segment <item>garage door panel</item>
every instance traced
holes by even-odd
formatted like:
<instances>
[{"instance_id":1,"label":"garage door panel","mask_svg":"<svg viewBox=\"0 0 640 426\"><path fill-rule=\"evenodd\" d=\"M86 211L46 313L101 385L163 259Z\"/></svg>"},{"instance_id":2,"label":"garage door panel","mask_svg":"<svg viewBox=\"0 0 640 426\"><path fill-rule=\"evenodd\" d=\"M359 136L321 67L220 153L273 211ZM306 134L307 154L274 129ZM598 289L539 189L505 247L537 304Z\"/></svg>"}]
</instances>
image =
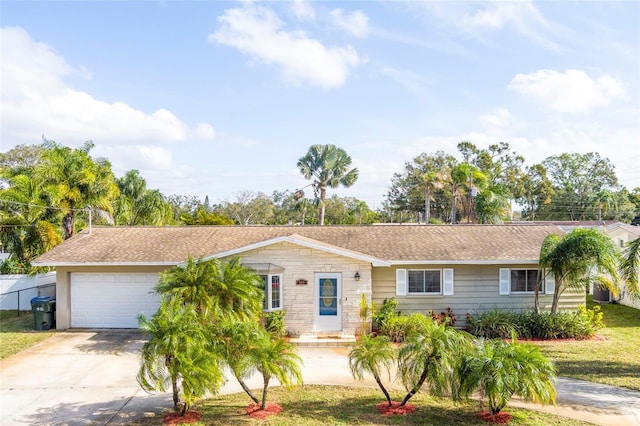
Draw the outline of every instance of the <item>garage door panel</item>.
<instances>
[{"instance_id":1,"label":"garage door panel","mask_svg":"<svg viewBox=\"0 0 640 426\"><path fill-rule=\"evenodd\" d=\"M91 273L71 273L71 326L79 328L138 328L137 316L141 313L148 317L154 314L160 303L160 297L152 291L158 280L158 274L124 274L113 273L109 274Z\"/></svg>"}]
</instances>

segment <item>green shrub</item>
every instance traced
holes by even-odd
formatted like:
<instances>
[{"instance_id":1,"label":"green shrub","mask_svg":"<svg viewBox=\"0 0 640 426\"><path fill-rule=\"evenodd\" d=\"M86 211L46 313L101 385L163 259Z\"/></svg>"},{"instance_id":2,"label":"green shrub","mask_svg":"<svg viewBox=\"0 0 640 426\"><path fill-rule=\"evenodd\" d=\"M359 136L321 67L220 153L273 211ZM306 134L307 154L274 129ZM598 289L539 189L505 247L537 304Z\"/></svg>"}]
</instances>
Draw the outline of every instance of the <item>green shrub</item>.
<instances>
[{"instance_id":1,"label":"green shrub","mask_svg":"<svg viewBox=\"0 0 640 426\"><path fill-rule=\"evenodd\" d=\"M277 338L280 338L286 335L284 319L286 312L282 310L281 310L264 313L264 327L268 333Z\"/></svg>"},{"instance_id":2,"label":"green shrub","mask_svg":"<svg viewBox=\"0 0 640 426\"><path fill-rule=\"evenodd\" d=\"M563 311L553 314L549 312L537 313L533 311L520 312L493 310L479 314L467 315L467 331L476 336L488 338L507 338L516 335L522 338L553 339L559 339L574 338L578 339L592 337L597 330L603 327L602 316L598 305L592 311L581 305L576 312Z\"/></svg>"},{"instance_id":3,"label":"green shrub","mask_svg":"<svg viewBox=\"0 0 640 426\"><path fill-rule=\"evenodd\" d=\"M493 338L513 338L517 337L516 323L513 312L496 309L477 314L467 314L466 323L466 328L469 333L476 336L490 339Z\"/></svg>"},{"instance_id":4,"label":"green shrub","mask_svg":"<svg viewBox=\"0 0 640 426\"><path fill-rule=\"evenodd\" d=\"M378 329L381 331L386 327L390 319L398 316L398 313L396 312L397 302L394 297L389 299L384 299L384 300L380 308L377 312L372 313L372 318L375 322Z\"/></svg>"},{"instance_id":5,"label":"green shrub","mask_svg":"<svg viewBox=\"0 0 640 426\"><path fill-rule=\"evenodd\" d=\"M401 343L405 341L412 336L418 334L426 335L431 327L429 323L435 321L431 318L421 313L414 313L410 315L397 315L392 317L386 322L384 327L379 331L384 335L388 336L392 342Z\"/></svg>"}]
</instances>

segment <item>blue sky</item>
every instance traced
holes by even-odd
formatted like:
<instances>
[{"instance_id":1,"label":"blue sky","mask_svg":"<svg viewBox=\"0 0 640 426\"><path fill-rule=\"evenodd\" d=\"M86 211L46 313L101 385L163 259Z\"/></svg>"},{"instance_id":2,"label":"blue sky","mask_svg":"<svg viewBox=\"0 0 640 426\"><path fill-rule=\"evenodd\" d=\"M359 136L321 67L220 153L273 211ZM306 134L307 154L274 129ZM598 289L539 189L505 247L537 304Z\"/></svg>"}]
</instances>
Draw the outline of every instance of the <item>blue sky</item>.
<instances>
[{"instance_id":1,"label":"blue sky","mask_svg":"<svg viewBox=\"0 0 640 426\"><path fill-rule=\"evenodd\" d=\"M332 143L346 149L360 171L360 180L351 188L334 192L363 199L372 208L379 208L393 175L419 153L441 150L457 155L456 143L467 140L482 148L504 140L530 164L564 152L598 152L612 161L623 186L640 188L640 2L580 2L280 1L276 2L72 1L5 1L0 2L2 84L0 150L5 151L18 144L40 143L42 135L74 148L90 138L96 144L92 154L109 158L117 175L138 168L150 186L168 194L209 196L212 203L231 201L242 191L265 192L299 188L307 184L295 167L310 145Z\"/></svg>"}]
</instances>

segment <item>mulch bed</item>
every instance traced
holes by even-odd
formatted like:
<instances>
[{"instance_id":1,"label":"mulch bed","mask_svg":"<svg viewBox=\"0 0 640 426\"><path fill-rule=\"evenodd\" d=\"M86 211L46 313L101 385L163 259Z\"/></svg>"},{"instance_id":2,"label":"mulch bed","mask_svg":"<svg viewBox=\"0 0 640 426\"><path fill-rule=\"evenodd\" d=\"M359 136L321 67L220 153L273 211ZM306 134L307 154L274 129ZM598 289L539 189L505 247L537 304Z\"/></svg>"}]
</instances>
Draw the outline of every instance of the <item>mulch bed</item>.
<instances>
[{"instance_id":1,"label":"mulch bed","mask_svg":"<svg viewBox=\"0 0 640 426\"><path fill-rule=\"evenodd\" d=\"M266 407L263 411L260 404L252 404L246 407L245 411L249 417L259 419L264 419L270 416L275 415L282 411L282 407L276 403L267 403Z\"/></svg>"},{"instance_id":2,"label":"mulch bed","mask_svg":"<svg viewBox=\"0 0 640 426\"><path fill-rule=\"evenodd\" d=\"M507 424L512 420L512 416L510 414L503 412L493 415L488 411L483 411L479 413L478 412L477 416L484 421L489 423L498 424Z\"/></svg>"},{"instance_id":3,"label":"mulch bed","mask_svg":"<svg viewBox=\"0 0 640 426\"><path fill-rule=\"evenodd\" d=\"M594 341L604 341L608 340L604 337L599 335L592 335L594 336L583 338L569 338L559 339L561 338L556 339L550 338L552 339L532 338L518 338L517 341L520 342L548 342L552 343L563 342L571 342Z\"/></svg>"},{"instance_id":4,"label":"mulch bed","mask_svg":"<svg viewBox=\"0 0 640 426\"><path fill-rule=\"evenodd\" d=\"M202 414L199 412L191 410L183 415L174 412L167 414L163 417L163 423L167 425L174 425L188 423L192 423L201 420Z\"/></svg>"},{"instance_id":5,"label":"mulch bed","mask_svg":"<svg viewBox=\"0 0 640 426\"><path fill-rule=\"evenodd\" d=\"M400 406L401 402L392 401L392 405L390 407L387 400L376 405L376 409L380 412L382 416L398 415L402 415L409 414L415 412L416 408L413 404L405 404L404 406Z\"/></svg>"}]
</instances>

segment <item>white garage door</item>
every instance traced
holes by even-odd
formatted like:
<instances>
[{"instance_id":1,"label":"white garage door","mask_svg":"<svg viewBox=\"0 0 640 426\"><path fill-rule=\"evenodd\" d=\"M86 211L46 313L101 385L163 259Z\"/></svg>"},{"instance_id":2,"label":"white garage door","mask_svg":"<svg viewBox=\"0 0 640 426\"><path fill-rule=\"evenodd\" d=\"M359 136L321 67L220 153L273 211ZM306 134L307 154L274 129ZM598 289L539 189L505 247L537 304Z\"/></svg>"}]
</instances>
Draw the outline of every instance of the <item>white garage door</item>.
<instances>
[{"instance_id":1,"label":"white garage door","mask_svg":"<svg viewBox=\"0 0 640 426\"><path fill-rule=\"evenodd\" d=\"M159 296L152 291L158 280L158 274L132 273L113 273L109 274L89 273L71 273L70 286L71 327L80 328L138 328L137 316L143 312L148 318L156 312L160 302Z\"/></svg>"}]
</instances>

